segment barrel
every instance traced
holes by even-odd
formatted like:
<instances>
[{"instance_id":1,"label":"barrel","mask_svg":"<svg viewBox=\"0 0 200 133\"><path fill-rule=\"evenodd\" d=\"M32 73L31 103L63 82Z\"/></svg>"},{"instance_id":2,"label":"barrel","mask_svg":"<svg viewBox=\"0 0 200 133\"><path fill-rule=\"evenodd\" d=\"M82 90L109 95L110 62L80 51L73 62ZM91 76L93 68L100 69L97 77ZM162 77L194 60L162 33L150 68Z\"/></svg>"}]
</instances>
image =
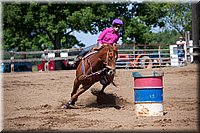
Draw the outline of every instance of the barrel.
<instances>
[{"instance_id":1,"label":"barrel","mask_svg":"<svg viewBox=\"0 0 200 133\"><path fill-rule=\"evenodd\" d=\"M135 112L137 116L163 116L163 74L164 76L163 72L158 72L154 71L152 72L148 72L148 74L142 74L138 72L133 72L132 74L134 78L134 98Z\"/></svg>"}]
</instances>

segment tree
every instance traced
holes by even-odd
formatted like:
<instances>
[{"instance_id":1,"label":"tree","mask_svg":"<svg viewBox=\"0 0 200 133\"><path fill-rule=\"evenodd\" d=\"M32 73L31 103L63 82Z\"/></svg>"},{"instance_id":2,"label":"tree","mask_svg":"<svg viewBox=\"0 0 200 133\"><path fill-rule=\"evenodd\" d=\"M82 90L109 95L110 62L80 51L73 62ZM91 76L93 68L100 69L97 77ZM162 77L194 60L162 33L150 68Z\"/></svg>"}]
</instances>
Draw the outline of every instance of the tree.
<instances>
[{"instance_id":1,"label":"tree","mask_svg":"<svg viewBox=\"0 0 200 133\"><path fill-rule=\"evenodd\" d=\"M73 26L70 28L66 27L71 23L65 21L67 21L67 17L70 13L68 9L68 7L65 7L61 4L50 4L52 3L46 4L31 3L27 4L9 4L5 3L3 7L4 7L4 36L5 34L4 40L5 48L11 47L10 48L16 47L23 48L23 50L29 49L33 48L33 47L29 45L26 47L25 46L27 43L35 45L36 45L39 49L42 44L46 44L48 46L52 46L53 44L54 49L59 49L61 46L61 42L64 44L70 40L74 39L73 42L76 42L79 46L79 42L74 38L69 36L69 34L74 31L72 30ZM12 45L10 47L10 44L14 44Z\"/></svg>"},{"instance_id":2,"label":"tree","mask_svg":"<svg viewBox=\"0 0 200 133\"><path fill-rule=\"evenodd\" d=\"M4 35L3 39L4 43L4 49L11 49L16 47L17 46L20 48L18 49L22 51L29 47L31 47L31 44L29 39L31 30L32 30L31 24L25 24L26 20L27 19L20 17L23 16L27 11L27 5L22 5L16 4L14 7L13 4L11 4L9 5L4 7L3 18L3 31ZM23 10L24 12L20 11Z\"/></svg>"},{"instance_id":3,"label":"tree","mask_svg":"<svg viewBox=\"0 0 200 133\"><path fill-rule=\"evenodd\" d=\"M113 2L109 4L103 4L95 3L97 4L86 3L82 4L64 3L39 3L35 2L27 3L9 3L3 2L3 50L10 50L17 47L19 51L34 50L40 49L41 45L50 46L54 49L66 48L70 48L75 45L84 46L84 44L77 40L75 36L71 33L74 31L95 34L99 33L105 28L111 26L112 19L118 18L123 19L124 25L121 30L122 42L128 44L148 44L154 40L155 38L151 31L151 27L160 27L160 28L168 26L172 27L182 35L183 35L184 31L191 29L191 19L190 4L180 4L182 5L163 3L127 3ZM57 52L56 57L60 56Z\"/></svg>"},{"instance_id":4,"label":"tree","mask_svg":"<svg viewBox=\"0 0 200 133\"><path fill-rule=\"evenodd\" d=\"M134 17L136 18L131 18L129 21L129 23L127 27L126 28L125 32L123 36L122 41L127 44L137 44L139 43L144 44L148 44L150 37L150 32L149 34L150 26L147 26L144 22L140 21L140 20L139 17ZM138 23L139 20L140 22Z\"/></svg>"},{"instance_id":5,"label":"tree","mask_svg":"<svg viewBox=\"0 0 200 133\"><path fill-rule=\"evenodd\" d=\"M55 49L60 49L61 45L71 47L74 45L85 46L81 43L71 34L74 31L82 31L85 33L91 32L89 33L95 34L110 24L111 19L115 17L115 5L111 6L106 4L72 4L40 3L5 3L3 4L4 10L3 8L4 38L4 49L7 50L11 49L15 47L19 47L19 49L24 51L27 49L32 49L34 44L36 48L40 48L41 45L44 44L51 46Z\"/></svg>"},{"instance_id":6,"label":"tree","mask_svg":"<svg viewBox=\"0 0 200 133\"><path fill-rule=\"evenodd\" d=\"M130 8L130 14L129 18L126 18L126 29L125 31L122 39L124 43L129 44L147 44L152 41L151 32L151 27L157 27L155 26L161 27L165 26L163 21L162 20L163 16L164 18L166 14L166 11L161 9L165 6L165 4L159 3L134 3L133 5L132 3L132 8Z\"/></svg>"},{"instance_id":7,"label":"tree","mask_svg":"<svg viewBox=\"0 0 200 133\"><path fill-rule=\"evenodd\" d=\"M3 46L4 50L9 50L18 46L20 51L24 51L28 49L40 49L41 45L51 46L54 49L69 48L75 45L84 46L84 44L78 41L75 36L73 36L72 32L75 31L87 33L96 34L100 32L105 28L111 26L112 19L119 17L124 21L124 25L121 30L123 43L128 43L126 44L134 43L138 44L139 43L147 44L152 42L152 36L151 27L165 27L167 22L168 22L166 18L170 18L169 14L173 4L172 5L164 3L119 3L121 2L106 4L101 4L97 3L95 4L87 3L83 4L63 3L58 4L56 3L38 3L3 3L3 28L4 42ZM178 8L177 10L182 10L182 8ZM180 24L175 23L175 26ZM169 17L165 17L168 15Z\"/></svg>"},{"instance_id":8,"label":"tree","mask_svg":"<svg viewBox=\"0 0 200 133\"><path fill-rule=\"evenodd\" d=\"M152 33L152 42L149 43L151 44L175 44L179 36L179 33L175 30L164 30L164 31L156 33Z\"/></svg>"},{"instance_id":9,"label":"tree","mask_svg":"<svg viewBox=\"0 0 200 133\"><path fill-rule=\"evenodd\" d=\"M174 30L178 32L181 36L184 36L186 31L191 31L192 27L192 17L191 19L192 14L191 10L192 8L191 3L169 3L165 6L164 10L166 10L167 14L165 18L164 19L164 20L167 24L167 29Z\"/></svg>"},{"instance_id":10,"label":"tree","mask_svg":"<svg viewBox=\"0 0 200 133\"><path fill-rule=\"evenodd\" d=\"M80 43L71 33L74 31L82 31L86 33L90 32L90 33L94 34L98 32L110 24L111 19L115 18L115 6L119 5L95 4L73 4L41 3L3 3L3 8L4 6L3 13L4 13L3 17L4 29L3 27L4 37L4 44L3 46L4 50L9 50L16 47L21 51L25 51L28 49L36 48L37 50L42 45L52 46L54 50L55 49L60 49L62 45L69 48L75 45L84 46L84 44ZM60 56L57 52L56 57Z\"/></svg>"},{"instance_id":11,"label":"tree","mask_svg":"<svg viewBox=\"0 0 200 133\"><path fill-rule=\"evenodd\" d=\"M158 42L167 44L176 42L178 36L184 36L185 31L191 31L191 4L189 3L138 3L134 4L132 9L131 9L133 18L129 19L128 21L129 23L124 34L123 38L123 42L130 43L141 43L146 44L154 42ZM152 33L151 30L152 27L158 27L165 30L161 31L163 32L156 33ZM163 37L161 42L160 38L161 36L171 38L167 40L166 41Z\"/></svg>"}]
</instances>

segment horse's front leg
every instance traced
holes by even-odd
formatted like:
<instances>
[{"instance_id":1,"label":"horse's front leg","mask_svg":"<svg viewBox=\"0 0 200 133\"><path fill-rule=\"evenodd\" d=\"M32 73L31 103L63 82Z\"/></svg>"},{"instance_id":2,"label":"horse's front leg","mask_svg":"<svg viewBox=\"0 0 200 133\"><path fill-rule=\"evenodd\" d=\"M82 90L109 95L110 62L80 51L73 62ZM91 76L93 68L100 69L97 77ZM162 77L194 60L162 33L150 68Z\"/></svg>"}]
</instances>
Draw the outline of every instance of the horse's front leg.
<instances>
[{"instance_id":1,"label":"horse's front leg","mask_svg":"<svg viewBox=\"0 0 200 133\"><path fill-rule=\"evenodd\" d=\"M105 80L104 78L105 82L106 83L102 83L103 86L100 92L100 93L104 93L105 88L112 82L113 82L114 76L115 75L110 75L112 76L104 76Z\"/></svg>"},{"instance_id":2,"label":"horse's front leg","mask_svg":"<svg viewBox=\"0 0 200 133\"><path fill-rule=\"evenodd\" d=\"M79 84L77 79L75 79L74 82L73 89L71 93L71 97L75 94L76 94L78 89L80 85L81 84ZM70 105L74 105L75 103L75 101L73 101L70 99L64 106L63 108L68 108Z\"/></svg>"},{"instance_id":3,"label":"horse's front leg","mask_svg":"<svg viewBox=\"0 0 200 133\"><path fill-rule=\"evenodd\" d=\"M104 86L103 84L102 90L101 88L100 93L104 93L105 88L109 85L106 84Z\"/></svg>"},{"instance_id":4,"label":"horse's front leg","mask_svg":"<svg viewBox=\"0 0 200 133\"><path fill-rule=\"evenodd\" d=\"M70 100L69 100L67 104L64 105L64 109L65 107L66 109L70 107L70 105L74 105L77 100L79 95L80 95L92 86L90 85L85 86L81 87L81 88L78 92L73 95L72 96Z\"/></svg>"},{"instance_id":5,"label":"horse's front leg","mask_svg":"<svg viewBox=\"0 0 200 133\"><path fill-rule=\"evenodd\" d=\"M78 87L79 89L80 84L77 79L75 79L72 93L71 94L71 99L73 95L77 93ZM74 102L78 100L76 99L73 101L71 101L71 105L74 105L76 103Z\"/></svg>"}]
</instances>

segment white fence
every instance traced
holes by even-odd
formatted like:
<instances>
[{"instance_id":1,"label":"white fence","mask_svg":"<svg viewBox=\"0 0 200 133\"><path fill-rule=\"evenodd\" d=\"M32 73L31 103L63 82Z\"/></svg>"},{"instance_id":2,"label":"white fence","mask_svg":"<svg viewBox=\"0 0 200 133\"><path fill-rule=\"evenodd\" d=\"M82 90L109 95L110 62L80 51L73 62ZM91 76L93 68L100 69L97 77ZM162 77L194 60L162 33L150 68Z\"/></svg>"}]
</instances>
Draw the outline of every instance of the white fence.
<instances>
[{"instance_id":1,"label":"white fence","mask_svg":"<svg viewBox=\"0 0 200 133\"><path fill-rule=\"evenodd\" d=\"M46 62L44 68L45 70L49 70L48 64L52 61L60 60L63 61L67 61L69 64L68 60L73 60L76 56L82 49L62 49L60 50L50 50L40 51L22 52L12 52L14 51L6 52L2 52L3 56L3 60L1 60L2 64L1 62L0 70L1 72L5 72L24 71L32 71L32 65L38 65L44 62ZM59 64L60 68L62 69L63 64ZM60 53L60 56L54 56L58 53ZM30 69L30 65L31 63L31 67ZM65 62L64 65L66 65Z\"/></svg>"},{"instance_id":2,"label":"white fence","mask_svg":"<svg viewBox=\"0 0 200 133\"><path fill-rule=\"evenodd\" d=\"M118 59L116 65L117 68L144 68L159 67L170 66L170 52L169 45L165 45L163 49L163 45L133 45L133 46L131 49L130 47L126 49L126 48L123 49L119 48L119 52ZM154 47L152 48L147 48L149 47Z\"/></svg>"},{"instance_id":3,"label":"white fence","mask_svg":"<svg viewBox=\"0 0 200 133\"><path fill-rule=\"evenodd\" d=\"M132 45L128 44L130 45L120 45L118 50L119 52L118 59L116 63L116 67L119 68L143 68L160 67L171 66L171 58L169 46L171 45L158 45L160 44L152 45ZM33 62L42 61L59 60L63 60L74 59L76 56L82 49L64 49L60 50L47 50L43 51L23 52L2 52L2 55L4 55L4 58L1 62L5 63L22 62ZM67 56L63 57L42 58L41 55L44 54L49 54L51 53L67 53ZM200 54L196 53L187 52L188 50L185 51L186 55L186 62L189 57L194 56L200 56L198 55ZM199 49L199 47L192 47L190 46L186 48L188 49L195 48L195 49ZM5 57L6 55L7 57L6 59Z\"/></svg>"},{"instance_id":4,"label":"white fence","mask_svg":"<svg viewBox=\"0 0 200 133\"><path fill-rule=\"evenodd\" d=\"M7 58L9 59L5 59L0 62L2 62L6 63L17 62L31 62L42 61L47 60L45 61L52 60L61 60L75 58L77 54L78 53L83 49L69 49L53 50L38 51L26 52L11 52L13 51L7 52L2 52L2 53L5 57L5 55L9 56ZM50 54L53 53L67 53L67 56L62 57L62 56L60 57L56 57L44 58L40 57L44 54ZM24 59L23 60L21 55L38 55L37 58L31 57L28 59L28 57L27 57Z\"/></svg>"}]
</instances>

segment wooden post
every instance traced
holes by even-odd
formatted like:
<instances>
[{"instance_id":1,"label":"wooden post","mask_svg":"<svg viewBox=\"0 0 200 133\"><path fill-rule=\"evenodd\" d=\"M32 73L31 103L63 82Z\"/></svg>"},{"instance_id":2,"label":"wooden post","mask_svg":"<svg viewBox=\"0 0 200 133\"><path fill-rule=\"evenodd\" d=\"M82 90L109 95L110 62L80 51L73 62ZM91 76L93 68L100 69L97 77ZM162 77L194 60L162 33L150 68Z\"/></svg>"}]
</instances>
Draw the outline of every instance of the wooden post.
<instances>
[{"instance_id":1,"label":"wooden post","mask_svg":"<svg viewBox=\"0 0 200 133\"><path fill-rule=\"evenodd\" d=\"M195 47L200 46L199 42L200 38L200 25L199 27L200 23L200 2L193 2L192 5L192 34L193 46ZM195 56L194 58L194 62L199 62L200 57L199 56ZM199 50L198 49L194 49L193 53L194 51L194 53L198 53Z\"/></svg>"},{"instance_id":2,"label":"wooden post","mask_svg":"<svg viewBox=\"0 0 200 133\"><path fill-rule=\"evenodd\" d=\"M12 50L10 54L11 55L10 59L11 63L11 73L14 72L14 64L13 62L14 58L14 54Z\"/></svg>"},{"instance_id":3,"label":"wooden post","mask_svg":"<svg viewBox=\"0 0 200 133\"><path fill-rule=\"evenodd\" d=\"M45 60L44 69L44 71L49 71L49 69L48 65L49 61L47 60Z\"/></svg>"},{"instance_id":4,"label":"wooden post","mask_svg":"<svg viewBox=\"0 0 200 133\"><path fill-rule=\"evenodd\" d=\"M49 71L49 61L48 54L48 50L44 50L45 56L45 62L44 67L44 71Z\"/></svg>"},{"instance_id":5,"label":"wooden post","mask_svg":"<svg viewBox=\"0 0 200 133\"><path fill-rule=\"evenodd\" d=\"M135 60L136 60L135 50L136 52L135 48L135 44L134 47L132 48L134 48L133 52L134 56L134 61L133 59L134 67L136 66Z\"/></svg>"},{"instance_id":6,"label":"wooden post","mask_svg":"<svg viewBox=\"0 0 200 133\"><path fill-rule=\"evenodd\" d=\"M159 55L159 65L161 68L161 46L159 45L158 53Z\"/></svg>"},{"instance_id":7,"label":"wooden post","mask_svg":"<svg viewBox=\"0 0 200 133\"><path fill-rule=\"evenodd\" d=\"M187 65L188 61L188 57L191 57L186 55L188 55L189 52L190 54L190 48L188 48L190 44L189 45L190 37L190 33L191 32L187 31L186 30L185 35L186 46L184 46L185 54L185 60ZM190 58L190 60L191 60L191 59Z\"/></svg>"},{"instance_id":8,"label":"wooden post","mask_svg":"<svg viewBox=\"0 0 200 133\"><path fill-rule=\"evenodd\" d=\"M9 58L11 59L11 72L14 72L14 62L13 64L14 57Z\"/></svg>"},{"instance_id":9,"label":"wooden post","mask_svg":"<svg viewBox=\"0 0 200 133\"><path fill-rule=\"evenodd\" d=\"M200 39L199 30L200 32L199 26L200 22L199 24L199 16L200 18L199 12L200 8L199 7L199 1L198 3L194 2L193 4L192 2L192 32L193 46L199 46L199 37Z\"/></svg>"}]
</instances>

